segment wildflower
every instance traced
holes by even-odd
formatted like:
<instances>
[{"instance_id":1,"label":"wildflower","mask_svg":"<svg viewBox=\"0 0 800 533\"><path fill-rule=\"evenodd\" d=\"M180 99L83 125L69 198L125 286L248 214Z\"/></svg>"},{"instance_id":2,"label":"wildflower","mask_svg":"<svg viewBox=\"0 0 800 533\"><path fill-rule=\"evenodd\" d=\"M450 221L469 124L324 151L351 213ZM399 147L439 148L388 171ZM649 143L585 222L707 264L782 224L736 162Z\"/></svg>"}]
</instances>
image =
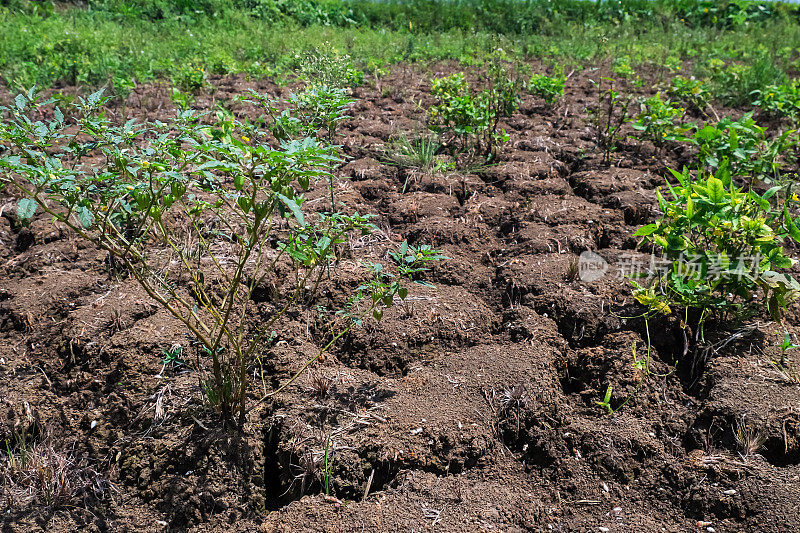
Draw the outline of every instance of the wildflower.
<instances>
[{"instance_id":1,"label":"wildflower","mask_svg":"<svg viewBox=\"0 0 800 533\"><path fill-rule=\"evenodd\" d=\"M797 193L793 193L792 196L792 200L795 201L795 202L800 201L800 198Z\"/></svg>"},{"instance_id":2,"label":"wildflower","mask_svg":"<svg viewBox=\"0 0 800 533\"><path fill-rule=\"evenodd\" d=\"M708 13L709 9L708 8L704 8L704 13Z\"/></svg>"},{"instance_id":3,"label":"wildflower","mask_svg":"<svg viewBox=\"0 0 800 533\"><path fill-rule=\"evenodd\" d=\"M246 143L248 143L250 142L250 138L246 136L242 136L242 140Z\"/></svg>"},{"instance_id":4,"label":"wildflower","mask_svg":"<svg viewBox=\"0 0 800 533\"><path fill-rule=\"evenodd\" d=\"M147 160L141 162L141 166L144 168L148 168L150 165L150 164Z\"/></svg>"}]
</instances>

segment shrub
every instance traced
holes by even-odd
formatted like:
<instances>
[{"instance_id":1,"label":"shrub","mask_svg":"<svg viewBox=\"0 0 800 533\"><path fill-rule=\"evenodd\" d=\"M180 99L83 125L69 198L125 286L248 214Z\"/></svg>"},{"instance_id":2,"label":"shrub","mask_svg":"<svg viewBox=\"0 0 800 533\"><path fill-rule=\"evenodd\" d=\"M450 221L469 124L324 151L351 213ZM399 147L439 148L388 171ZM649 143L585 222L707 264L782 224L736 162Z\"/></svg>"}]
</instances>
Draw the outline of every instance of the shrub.
<instances>
[{"instance_id":1,"label":"shrub","mask_svg":"<svg viewBox=\"0 0 800 533\"><path fill-rule=\"evenodd\" d=\"M800 243L800 233L789 211L791 200L783 203L782 209L773 206L782 187L774 187L761 196L753 190L739 190L725 171L704 180L695 180L686 169L683 173L671 171L678 183L674 186L667 184L671 198L665 198L658 192L658 200L662 215L658 221L640 228L635 234L662 251L663 257L655 269L654 278L645 286L636 284L635 297L656 312L668 313L675 307L696 313L701 324L709 314L741 316L752 311L754 294L761 293L765 308L774 320L780 320L782 310L797 296L800 285L790 274L780 271L791 267L796 261L787 256L783 248L785 238Z\"/></svg>"},{"instance_id":2,"label":"shrub","mask_svg":"<svg viewBox=\"0 0 800 533\"><path fill-rule=\"evenodd\" d=\"M331 179L331 167L340 161L334 146L313 137L285 137L278 148L268 144L272 135L282 135L272 120L264 131L234 118L234 114L221 114L212 126L194 111L179 111L174 121L115 126L104 116L101 91L79 101L74 128L59 108L47 109L52 101L44 101L32 90L17 96L0 128L0 139L11 147L0 160L0 182L22 194L18 209L19 218L27 221L40 209L59 224L108 253L112 264L121 265L154 301L179 320L199 343L198 378L207 401L219 411L227 426L243 427L252 365L278 333L281 318L292 308L310 301L323 275L337 262L337 250L346 245L352 232L371 233L369 216L337 212L308 213L303 194L314 182ZM396 296L405 297L403 282L419 272L436 253L418 253L395 274L379 266L372 267L373 281L360 287L342 314L346 319L341 331L326 339L320 354L346 331L370 313L379 318ZM253 296L262 284L270 282L277 285L268 305L255 307ZM34 121L30 116L53 116L50 122Z\"/></svg>"}]
</instances>

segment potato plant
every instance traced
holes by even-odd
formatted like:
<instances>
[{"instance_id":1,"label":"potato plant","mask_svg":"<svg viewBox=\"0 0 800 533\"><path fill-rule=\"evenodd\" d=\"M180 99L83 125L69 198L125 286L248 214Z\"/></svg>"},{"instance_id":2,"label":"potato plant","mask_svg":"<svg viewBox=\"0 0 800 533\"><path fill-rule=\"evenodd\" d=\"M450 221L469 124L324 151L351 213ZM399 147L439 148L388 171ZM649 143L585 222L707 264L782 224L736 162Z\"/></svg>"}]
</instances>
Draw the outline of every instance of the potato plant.
<instances>
[{"instance_id":1,"label":"potato plant","mask_svg":"<svg viewBox=\"0 0 800 533\"><path fill-rule=\"evenodd\" d=\"M664 254L654 269L654 276L647 285L636 284L635 297L653 311L668 314L674 307L699 313L698 323L702 323L709 314L740 316L751 313L756 294L761 294L763 306L774 320L780 321L782 309L799 294L800 285L786 270L796 262L783 248L784 241L800 242L800 231L791 213L796 203L791 195L780 204L777 200L783 187L776 186L762 194L737 188L728 173L720 172L705 179L696 179L687 171L671 171L678 184L668 185L669 197L657 194L662 216L658 221L640 228L635 234Z\"/></svg>"},{"instance_id":2,"label":"potato plant","mask_svg":"<svg viewBox=\"0 0 800 533\"><path fill-rule=\"evenodd\" d=\"M228 116L209 124L209 116L181 110L170 122L112 124L103 113L104 98L100 91L77 103L74 121L32 89L16 97L0 127L0 140L8 147L0 160L0 182L19 196L18 218L29 221L39 211L109 254L110 261L134 278L148 296L183 324L199 346L195 364L204 396L219 412L227 426L241 429L245 420L250 372L289 309L309 302L323 277L336 264L337 255L353 233L369 234L373 229L368 215L333 211L311 213L305 207L303 193L319 180L331 180L331 168L340 162L335 146L311 136L292 137L278 127L281 121L270 120L264 130ZM374 265L372 281L360 287L344 311L346 319L338 332L331 334L320 354L362 318L371 314L379 320L383 309L408 293L404 284L439 255L432 250L403 254L399 271ZM253 304L253 293L276 274L278 264L288 265L290 274L281 276L283 284L266 307ZM51 121L33 120L32 116L52 116Z\"/></svg>"}]
</instances>

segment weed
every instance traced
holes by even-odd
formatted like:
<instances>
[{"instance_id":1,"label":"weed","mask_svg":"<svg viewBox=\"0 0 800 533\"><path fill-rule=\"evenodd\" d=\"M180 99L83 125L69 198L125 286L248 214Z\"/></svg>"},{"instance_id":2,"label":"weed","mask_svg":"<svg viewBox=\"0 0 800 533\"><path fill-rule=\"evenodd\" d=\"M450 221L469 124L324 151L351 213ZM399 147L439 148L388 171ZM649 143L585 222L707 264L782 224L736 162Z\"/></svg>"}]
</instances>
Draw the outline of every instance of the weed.
<instances>
[{"instance_id":1,"label":"weed","mask_svg":"<svg viewBox=\"0 0 800 533\"><path fill-rule=\"evenodd\" d=\"M300 67L301 77L311 85L318 87L322 86L332 89L345 89L363 84L363 72L356 69L349 55L340 54L337 50L331 47L330 43L326 42L324 46L305 53L300 59Z\"/></svg>"},{"instance_id":2,"label":"weed","mask_svg":"<svg viewBox=\"0 0 800 533\"><path fill-rule=\"evenodd\" d=\"M786 117L790 119L791 123L795 125L800 121L800 80L795 79L790 82L778 85L770 85L763 88L754 90L751 94L753 100L752 104L760 108L767 115L774 118Z\"/></svg>"},{"instance_id":3,"label":"weed","mask_svg":"<svg viewBox=\"0 0 800 533\"><path fill-rule=\"evenodd\" d=\"M760 180L771 182L780 182L784 155L791 155L791 151L798 143L796 132L788 130L770 139L767 135L767 129L756 124L751 112L736 121L726 117L715 124L709 124L695 132L692 139L698 148L698 161L700 170L711 174L722 168L735 177L746 177L752 182Z\"/></svg>"},{"instance_id":4,"label":"weed","mask_svg":"<svg viewBox=\"0 0 800 533\"><path fill-rule=\"evenodd\" d=\"M629 56L622 56L615 59L612 66L612 70L615 76L619 78L624 78L629 79L635 77L635 72L631 65L631 60Z\"/></svg>"},{"instance_id":5,"label":"weed","mask_svg":"<svg viewBox=\"0 0 800 533\"><path fill-rule=\"evenodd\" d=\"M738 449L740 455L745 461L756 455L766 442L766 438L762 431L748 423L743 415L741 419L737 420L734 436Z\"/></svg>"},{"instance_id":6,"label":"weed","mask_svg":"<svg viewBox=\"0 0 800 533\"><path fill-rule=\"evenodd\" d=\"M32 501L51 509L75 504L81 498L104 499L109 493L112 487L105 478L90 468L79 465L72 454L59 447L51 432L45 432L35 440L23 432L17 436L14 442L5 441L5 457L0 460L0 469L3 473L3 489L0 493L13 508L15 500L18 503Z\"/></svg>"},{"instance_id":7,"label":"weed","mask_svg":"<svg viewBox=\"0 0 800 533\"><path fill-rule=\"evenodd\" d=\"M314 396L319 399L324 399L328 394L333 383L332 379L323 375L320 371L309 371L307 377L310 389Z\"/></svg>"},{"instance_id":8,"label":"weed","mask_svg":"<svg viewBox=\"0 0 800 533\"><path fill-rule=\"evenodd\" d=\"M564 278L567 282L572 282L578 279L580 271L580 265L578 257L572 257L569 262L567 268Z\"/></svg>"},{"instance_id":9,"label":"weed","mask_svg":"<svg viewBox=\"0 0 800 533\"><path fill-rule=\"evenodd\" d=\"M392 163L402 168L414 168L429 173L435 170L439 162L437 154L441 146L437 139L429 135L420 135L410 139L405 135L401 135L390 142L385 148L386 158ZM405 185L402 191L405 192Z\"/></svg>"},{"instance_id":10,"label":"weed","mask_svg":"<svg viewBox=\"0 0 800 533\"><path fill-rule=\"evenodd\" d=\"M513 409L517 410L523 407L527 404L527 392L524 384L520 383L511 387L505 387L500 397L500 403L503 410Z\"/></svg>"},{"instance_id":11,"label":"weed","mask_svg":"<svg viewBox=\"0 0 800 533\"><path fill-rule=\"evenodd\" d=\"M723 61L716 59L710 60L705 67L710 75L712 90L718 99L730 105L742 105L751 103L753 92L764 89L765 87L782 84L785 79L785 73L779 68L768 54L759 54L750 64L738 63L733 63L726 65Z\"/></svg>"},{"instance_id":12,"label":"weed","mask_svg":"<svg viewBox=\"0 0 800 533\"><path fill-rule=\"evenodd\" d=\"M325 442L323 453L323 468L322 472L323 480L323 488L325 496L330 496L332 491L332 485L333 467L335 450L334 448L334 444L330 436L327 436Z\"/></svg>"},{"instance_id":13,"label":"weed","mask_svg":"<svg viewBox=\"0 0 800 533\"><path fill-rule=\"evenodd\" d=\"M173 78L173 82L176 87L182 91L194 95L201 91L207 85L206 72L204 67L188 65L178 69Z\"/></svg>"}]
</instances>

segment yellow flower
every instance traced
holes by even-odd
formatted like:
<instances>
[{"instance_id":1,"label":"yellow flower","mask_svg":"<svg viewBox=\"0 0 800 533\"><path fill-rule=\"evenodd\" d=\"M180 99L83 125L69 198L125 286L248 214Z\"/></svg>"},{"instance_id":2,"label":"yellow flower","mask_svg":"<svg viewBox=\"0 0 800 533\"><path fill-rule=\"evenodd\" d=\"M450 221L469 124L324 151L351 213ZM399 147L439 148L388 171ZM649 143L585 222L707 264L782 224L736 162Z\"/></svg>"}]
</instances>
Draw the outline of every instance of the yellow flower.
<instances>
[{"instance_id":1,"label":"yellow flower","mask_svg":"<svg viewBox=\"0 0 800 533\"><path fill-rule=\"evenodd\" d=\"M142 160L141 165L144 168L148 168L150 165L151 164L147 161L143 161Z\"/></svg>"},{"instance_id":2,"label":"yellow flower","mask_svg":"<svg viewBox=\"0 0 800 533\"><path fill-rule=\"evenodd\" d=\"M708 13L709 9L708 8L704 8L704 13Z\"/></svg>"},{"instance_id":3,"label":"yellow flower","mask_svg":"<svg viewBox=\"0 0 800 533\"><path fill-rule=\"evenodd\" d=\"M800 198L797 193L793 193L792 196L792 200L795 201L795 202L800 201Z\"/></svg>"},{"instance_id":4,"label":"yellow flower","mask_svg":"<svg viewBox=\"0 0 800 533\"><path fill-rule=\"evenodd\" d=\"M132 191L134 190L134 187L130 185L126 186L127 190Z\"/></svg>"},{"instance_id":5,"label":"yellow flower","mask_svg":"<svg viewBox=\"0 0 800 533\"><path fill-rule=\"evenodd\" d=\"M242 140L246 143L248 143L250 142L250 138L246 136L242 136Z\"/></svg>"}]
</instances>

